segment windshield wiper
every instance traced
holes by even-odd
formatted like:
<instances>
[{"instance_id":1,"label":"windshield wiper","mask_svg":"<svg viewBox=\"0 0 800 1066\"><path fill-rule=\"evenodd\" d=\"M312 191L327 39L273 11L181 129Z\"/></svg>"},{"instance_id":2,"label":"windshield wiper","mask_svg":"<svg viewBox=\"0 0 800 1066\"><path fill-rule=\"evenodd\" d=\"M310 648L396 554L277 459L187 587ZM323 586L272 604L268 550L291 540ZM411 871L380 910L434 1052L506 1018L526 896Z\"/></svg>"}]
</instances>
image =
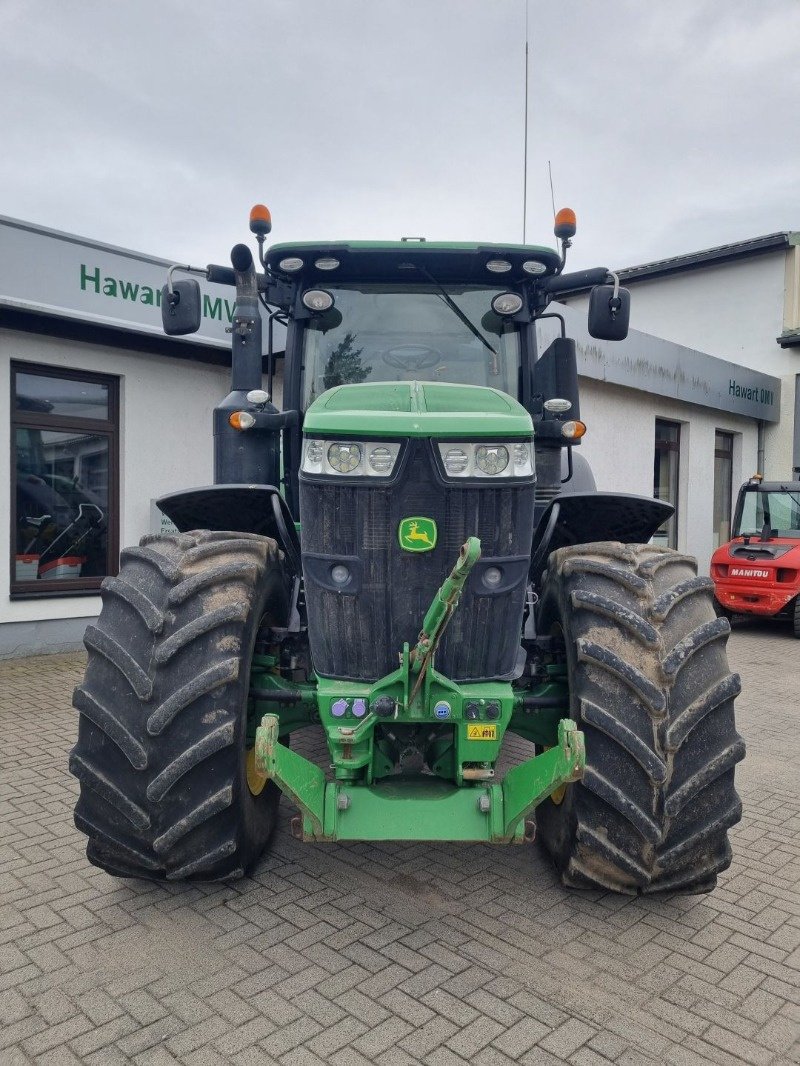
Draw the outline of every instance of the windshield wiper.
<instances>
[{"instance_id":1,"label":"windshield wiper","mask_svg":"<svg viewBox=\"0 0 800 1066\"><path fill-rule=\"evenodd\" d=\"M455 302L440 283L434 278L426 268L412 263L414 268L424 275L437 289L440 297L462 322L493 356L492 371L494 375L499 374L498 353L489 343L483 335Z\"/></svg>"}]
</instances>

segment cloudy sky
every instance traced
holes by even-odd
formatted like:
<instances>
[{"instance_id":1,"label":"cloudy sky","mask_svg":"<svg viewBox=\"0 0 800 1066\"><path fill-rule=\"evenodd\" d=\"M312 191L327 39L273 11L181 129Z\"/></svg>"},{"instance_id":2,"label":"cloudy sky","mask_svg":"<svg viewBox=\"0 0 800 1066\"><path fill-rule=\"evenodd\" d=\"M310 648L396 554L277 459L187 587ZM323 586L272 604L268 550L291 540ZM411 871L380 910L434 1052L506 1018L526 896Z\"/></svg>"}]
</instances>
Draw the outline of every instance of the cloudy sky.
<instances>
[{"instance_id":1,"label":"cloudy sky","mask_svg":"<svg viewBox=\"0 0 800 1066\"><path fill-rule=\"evenodd\" d=\"M557 206L573 206L580 225L570 264L623 266L800 226L800 62L800 1L791 0L404 0L80 0L0 0L0 213L173 259L201 263L224 260L231 245L245 236L249 206L263 200L273 210L274 240L393 239L406 235L442 240L521 241L526 3L530 57L527 239L531 243L551 243L552 214L547 162L552 162Z\"/></svg>"}]
</instances>

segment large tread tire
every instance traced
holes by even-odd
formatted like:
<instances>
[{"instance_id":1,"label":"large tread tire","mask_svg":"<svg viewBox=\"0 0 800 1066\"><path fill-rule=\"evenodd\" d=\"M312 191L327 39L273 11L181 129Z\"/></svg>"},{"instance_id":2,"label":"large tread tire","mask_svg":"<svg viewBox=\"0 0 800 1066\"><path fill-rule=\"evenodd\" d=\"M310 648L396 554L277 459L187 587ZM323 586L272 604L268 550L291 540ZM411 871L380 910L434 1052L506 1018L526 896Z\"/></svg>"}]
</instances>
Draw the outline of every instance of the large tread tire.
<instances>
[{"instance_id":1,"label":"large tread tire","mask_svg":"<svg viewBox=\"0 0 800 1066\"><path fill-rule=\"evenodd\" d=\"M727 830L741 819L741 804L734 787L734 767L745 755L745 745L735 728L733 703L741 688L739 677L729 670L725 646L730 631L728 621L714 614L712 580L698 576L695 559L654 546L597 543L559 549L551 555L543 586L539 630L563 641L569 674L571 712L586 736L586 768L582 781L568 787L560 803L548 799L536 810L539 835L567 886L635 894L670 891L703 892L714 888L718 874L732 862Z\"/></svg>"},{"instance_id":2,"label":"large tread tire","mask_svg":"<svg viewBox=\"0 0 800 1066\"><path fill-rule=\"evenodd\" d=\"M793 634L795 638L800 639L800 596L794 601L793 620Z\"/></svg>"},{"instance_id":3,"label":"large tread tire","mask_svg":"<svg viewBox=\"0 0 800 1066\"><path fill-rule=\"evenodd\" d=\"M70 771L80 780L80 795L75 812L75 825L88 836L88 860L115 876L176 880L216 880L239 877L253 866L269 841L276 820L279 791L271 782L256 796L248 788L245 765L249 673L256 636L261 625L284 625L287 613L287 586L281 555L274 540L244 533L198 531L174 536L145 536L138 547L122 551L119 575L102 582L103 608L97 623L86 628L88 663L83 683L76 688L72 702L79 712L78 740L70 756Z\"/></svg>"}]
</instances>

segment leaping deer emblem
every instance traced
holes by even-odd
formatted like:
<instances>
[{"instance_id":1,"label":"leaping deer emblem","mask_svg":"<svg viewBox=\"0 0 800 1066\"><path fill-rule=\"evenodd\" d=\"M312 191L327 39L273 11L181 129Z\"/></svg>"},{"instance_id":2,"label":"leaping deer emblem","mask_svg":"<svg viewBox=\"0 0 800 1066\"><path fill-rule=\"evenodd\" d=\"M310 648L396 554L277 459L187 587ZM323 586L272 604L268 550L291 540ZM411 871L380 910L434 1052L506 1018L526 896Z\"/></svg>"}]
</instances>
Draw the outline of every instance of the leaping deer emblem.
<instances>
[{"instance_id":1,"label":"leaping deer emblem","mask_svg":"<svg viewBox=\"0 0 800 1066\"><path fill-rule=\"evenodd\" d=\"M420 541L423 543L433 546L433 544L427 532L418 530L418 522L414 521L409 524L408 531L404 533L404 539L408 541Z\"/></svg>"}]
</instances>

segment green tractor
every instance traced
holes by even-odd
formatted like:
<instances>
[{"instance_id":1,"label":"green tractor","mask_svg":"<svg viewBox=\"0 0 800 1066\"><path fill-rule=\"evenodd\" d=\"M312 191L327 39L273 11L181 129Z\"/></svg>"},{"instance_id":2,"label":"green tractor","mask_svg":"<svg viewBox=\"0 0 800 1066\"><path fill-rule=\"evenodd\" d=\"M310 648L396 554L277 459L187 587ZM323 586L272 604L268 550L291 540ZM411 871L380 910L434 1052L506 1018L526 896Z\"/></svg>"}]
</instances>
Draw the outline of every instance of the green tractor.
<instances>
[{"instance_id":1,"label":"green tractor","mask_svg":"<svg viewBox=\"0 0 800 1066\"><path fill-rule=\"evenodd\" d=\"M235 287L231 392L214 412L215 484L166 496L158 502L180 533L148 536L121 554L119 574L104 581L102 614L87 630L88 669L74 696L80 729L69 767L81 783L75 823L88 837L88 859L115 876L206 881L239 877L253 867L272 838L281 791L298 810L291 831L305 841L450 841L521 844L538 835L566 885L630 893L709 890L732 859L726 832L742 815L733 772L745 749L735 729L733 703L741 684L726 662L727 621L713 611L713 586L690 557L646 543L672 510L651 498L599 492L582 456L576 349L553 302L570 291L592 287L587 326L593 336L613 341L628 334L629 295L606 269L564 273L575 215L560 211L555 232L562 248L422 242L263 244L272 224L265 208L250 215L262 270L245 244L232 249L232 267L172 268L161 299L165 331L176 336L199 328L201 304L197 280L172 280L176 269ZM282 412L272 405L262 375L264 321L270 388L275 364L274 324L286 329ZM302 729L323 730L330 756L330 773L291 747L292 735ZM501 775L495 771L508 732L530 742L529 756ZM536 325L544 318L558 335L539 355Z\"/></svg>"}]
</instances>

